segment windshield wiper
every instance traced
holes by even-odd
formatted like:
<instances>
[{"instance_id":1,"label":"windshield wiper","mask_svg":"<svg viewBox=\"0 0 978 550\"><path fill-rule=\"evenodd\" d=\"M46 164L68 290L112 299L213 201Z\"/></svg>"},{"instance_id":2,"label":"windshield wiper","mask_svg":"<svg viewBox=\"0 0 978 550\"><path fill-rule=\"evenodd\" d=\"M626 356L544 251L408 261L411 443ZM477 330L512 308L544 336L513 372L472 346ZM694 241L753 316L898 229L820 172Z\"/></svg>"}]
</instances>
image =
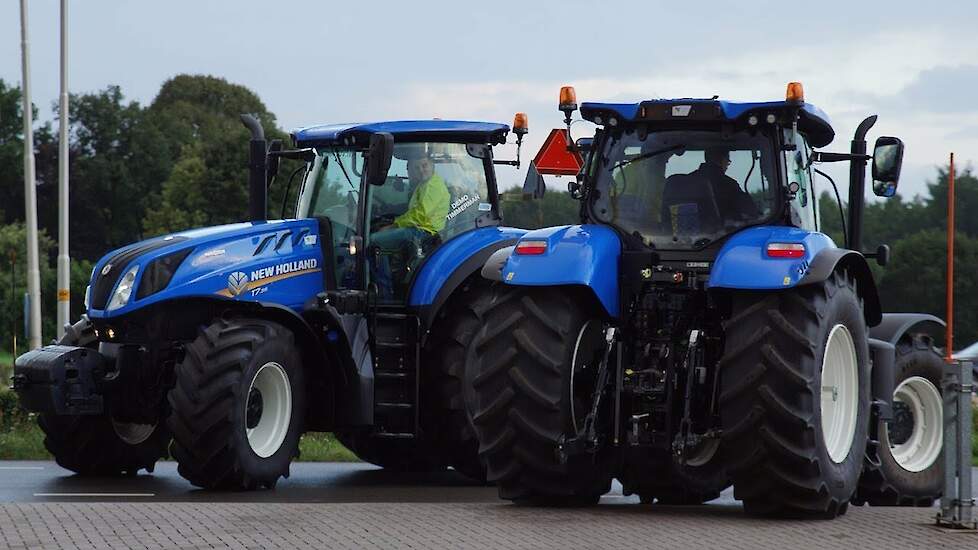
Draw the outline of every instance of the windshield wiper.
<instances>
[{"instance_id":1,"label":"windshield wiper","mask_svg":"<svg viewBox=\"0 0 978 550\"><path fill-rule=\"evenodd\" d=\"M619 169L631 163L653 157L661 154L687 148L685 144L679 144L641 154L631 159L620 161L614 165L613 169Z\"/></svg>"},{"instance_id":2,"label":"windshield wiper","mask_svg":"<svg viewBox=\"0 0 978 550\"><path fill-rule=\"evenodd\" d=\"M352 190L357 191L356 187L353 183L346 170L335 148L332 151L335 159Z\"/></svg>"}]
</instances>

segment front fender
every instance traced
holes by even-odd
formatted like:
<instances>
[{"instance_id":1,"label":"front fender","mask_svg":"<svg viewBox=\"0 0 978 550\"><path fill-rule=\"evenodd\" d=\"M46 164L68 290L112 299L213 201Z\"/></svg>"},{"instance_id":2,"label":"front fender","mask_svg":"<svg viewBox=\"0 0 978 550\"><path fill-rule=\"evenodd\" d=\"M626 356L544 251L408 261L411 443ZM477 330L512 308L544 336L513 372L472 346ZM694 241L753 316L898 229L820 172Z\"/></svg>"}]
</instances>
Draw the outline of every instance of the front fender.
<instances>
[{"instance_id":1,"label":"front fender","mask_svg":"<svg viewBox=\"0 0 978 550\"><path fill-rule=\"evenodd\" d=\"M607 226L586 224L546 228L527 232L520 240L547 241L546 251L539 255L529 255L511 254L502 266L501 277L504 284L522 286L550 286L577 285L589 287L609 315L614 317L619 314L618 274L621 251L621 241L615 232Z\"/></svg>"}]
</instances>

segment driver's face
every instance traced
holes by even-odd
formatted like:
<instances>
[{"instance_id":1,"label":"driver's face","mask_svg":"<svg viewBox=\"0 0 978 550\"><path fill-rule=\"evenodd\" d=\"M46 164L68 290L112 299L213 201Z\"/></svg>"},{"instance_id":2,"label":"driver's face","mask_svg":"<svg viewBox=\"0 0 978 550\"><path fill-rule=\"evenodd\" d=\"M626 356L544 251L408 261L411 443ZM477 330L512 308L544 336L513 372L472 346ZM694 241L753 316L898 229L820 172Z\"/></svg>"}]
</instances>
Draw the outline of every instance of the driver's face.
<instances>
[{"instance_id":1,"label":"driver's face","mask_svg":"<svg viewBox=\"0 0 978 550\"><path fill-rule=\"evenodd\" d=\"M420 159L408 161L407 165L409 180L411 184L415 185L420 184L430 179L433 173L433 166L431 160L427 158L422 158Z\"/></svg>"},{"instance_id":2,"label":"driver's face","mask_svg":"<svg viewBox=\"0 0 978 550\"><path fill-rule=\"evenodd\" d=\"M720 167L723 172L725 173L729 167L731 163L729 154L720 157L716 160L716 164Z\"/></svg>"}]
</instances>

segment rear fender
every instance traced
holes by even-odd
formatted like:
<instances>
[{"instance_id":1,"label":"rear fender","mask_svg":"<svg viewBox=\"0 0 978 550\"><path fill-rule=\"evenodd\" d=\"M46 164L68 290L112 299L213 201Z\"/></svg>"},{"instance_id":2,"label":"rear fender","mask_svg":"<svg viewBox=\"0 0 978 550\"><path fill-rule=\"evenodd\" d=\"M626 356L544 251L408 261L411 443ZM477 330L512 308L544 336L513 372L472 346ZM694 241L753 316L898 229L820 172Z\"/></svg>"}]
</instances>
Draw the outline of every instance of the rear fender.
<instances>
[{"instance_id":1,"label":"rear fender","mask_svg":"<svg viewBox=\"0 0 978 550\"><path fill-rule=\"evenodd\" d=\"M553 227L530 231L521 237L520 241L545 241L547 245L545 253L537 255L522 255L502 250L495 253L483 267L483 276L499 280L508 285L521 286L578 286L587 288L595 297L609 316L616 317L619 313L618 275L621 252L621 241L615 232L607 226L589 224Z\"/></svg>"},{"instance_id":2,"label":"rear fender","mask_svg":"<svg viewBox=\"0 0 978 550\"><path fill-rule=\"evenodd\" d=\"M895 346L904 335L916 333L926 333L936 341L942 341L947 324L941 319L930 314L914 313L883 313L881 317L881 322L870 330L870 337L887 342Z\"/></svg>"}]
</instances>

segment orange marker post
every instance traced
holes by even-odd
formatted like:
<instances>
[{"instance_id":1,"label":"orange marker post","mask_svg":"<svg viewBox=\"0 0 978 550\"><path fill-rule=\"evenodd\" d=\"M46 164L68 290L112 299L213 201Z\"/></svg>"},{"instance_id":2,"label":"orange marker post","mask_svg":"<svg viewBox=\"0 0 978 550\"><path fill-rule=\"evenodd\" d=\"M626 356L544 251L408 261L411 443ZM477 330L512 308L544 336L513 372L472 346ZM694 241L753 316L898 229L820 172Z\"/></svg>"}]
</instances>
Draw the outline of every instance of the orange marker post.
<instances>
[{"instance_id":1,"label":"orange marker post","mask_svg":"<svg viewBox=\"0 0 978 550\"><path fill-rule=\"evenodd\" d=\"M954 155L953 151L950 155L950 161L948 179L948 196L947 200L948 208L947 237L947 262L946 285L946 315L947 319L945 361L951 363L953 350L953 311L954 279L953 275L954 269L954 255L955 203L955 178Z\"/></svg>"}]
</instances>

